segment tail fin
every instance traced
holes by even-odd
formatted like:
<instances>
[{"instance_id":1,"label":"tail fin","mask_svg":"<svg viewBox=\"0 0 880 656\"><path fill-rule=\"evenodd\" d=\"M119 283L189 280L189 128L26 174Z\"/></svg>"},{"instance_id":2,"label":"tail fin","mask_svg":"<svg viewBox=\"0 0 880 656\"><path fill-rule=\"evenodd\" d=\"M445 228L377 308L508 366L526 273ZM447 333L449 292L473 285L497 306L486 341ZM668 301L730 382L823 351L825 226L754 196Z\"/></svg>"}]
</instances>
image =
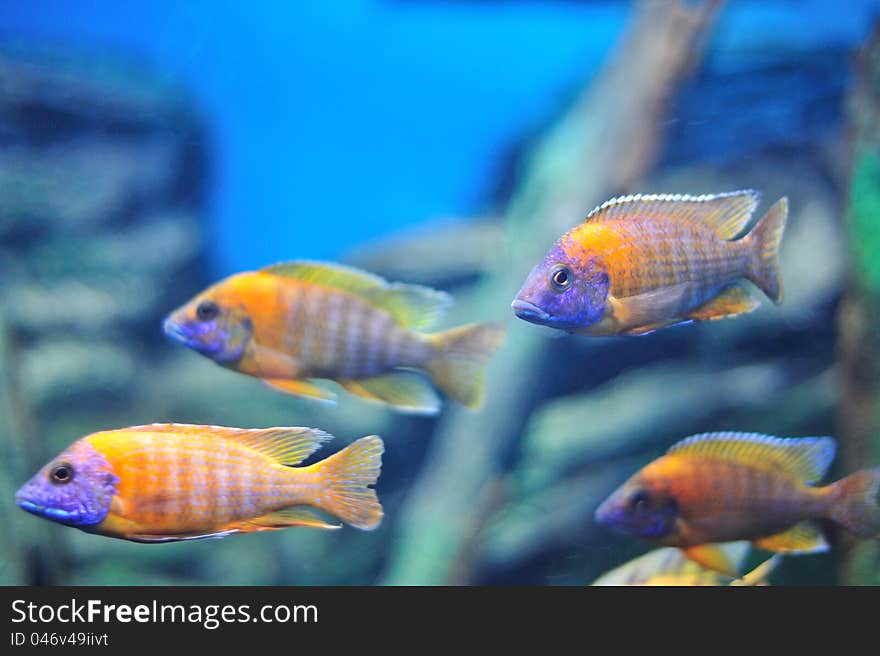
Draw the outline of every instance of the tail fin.
<instances>
[{"instance_id":1,"label":"tail fin","mask_svg":"<svg viewBox=\"0 0 880 656\"><path fill-rule=\"evenodd\" d=\"M433 335L439 353L426 367L434 382L447 396L470 408L476 408L482 405L484 393L484 369L495 352L503 342L505 334L503 327L493 323L484 323L465 326Z\"/></svg>"},{"instance_id":2,"label":"tail fin","mask_svg":"<svg viewBox=\"0 0 880 656\"><path fill-rule=\"evenodd\" d=\"M880 467L859 471L833 484L832 489L834 504L831 510L831 519L842 525L858 537L871 538L880 536L880 488Z\"/></svg>"},{"instance_id":3,"label":"tail fin","mask_svg":"<svg viewBox=\"0 0 880 656\"><path fill-rule=\"evenodd\" d=\"M745 238L752 253L752 261L748 278L755 284L777 305L781 302L783 294L778 252L788 213L788 197L783 197L773 205L755 227Z\"/></svg>"},{"instance_id":4,"label":"tail fin","mask_svg":"<svg viewBox=\"0 0 880 656\"><path fill-rule=\"evenodd\" d=\"M381 472L381 457L384 451L383 441L377 436L368 436L360 439L328 458L310 467L320 475L321 487L316 493L316 499L313 505L355 527L366 530L372 530L379 525L383 516L383 511L374 489L368 487L376 482Z\"/></svg>"}]
</instances>

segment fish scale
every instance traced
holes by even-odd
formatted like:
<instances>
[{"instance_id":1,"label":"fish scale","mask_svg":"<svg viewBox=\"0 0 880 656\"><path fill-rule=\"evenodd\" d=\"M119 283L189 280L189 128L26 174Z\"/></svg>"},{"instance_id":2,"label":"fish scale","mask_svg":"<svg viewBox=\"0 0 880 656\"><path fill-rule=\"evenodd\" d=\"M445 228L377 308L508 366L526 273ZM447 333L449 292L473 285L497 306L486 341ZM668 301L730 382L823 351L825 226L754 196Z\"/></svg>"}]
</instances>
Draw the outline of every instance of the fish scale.
<instances>
[{"instance_id":1,"label":"fish scale","mask_svg":"<svg viewBox=\"0 0 880 656\"><path fill-rule=\"evenodd\" d=\"M648 267L628 267L619 265L614 269L631 273L612 278L612 293L618 297L634 296L659 287L669 286L688 281L709 286L716 286L718 281L743 272L742 265L738 260L731 261L731 250L737 249L735 245L718 240L709 230L700 231L690 226L681 227L670 223L661 227L666 228L657 236L642 240L633 238L630 252L622 249L617 257L634 262L645 261ZM650 231L634 221L637 234L643 234Z\"/></svg>"},{"instance_id":2,"label":"fish scale","mask_svg":"<svg viewBox=\"0 0 880 656\"><path fill-rule=\"evenodd\" d=\"M302 361L305 375L320 377L326 373L341 369L350 377L357 378L373 375L388 367L388 363L381 357L383 344L392 339L401 339L404 331L396 330L388 316L351 295L337 290L306 287L299 292L303 299L300 319L302 323L293 322L287 328L287 334L303 334L297 350L295 342L288 342L289 353ZM285 304L294 304L298 300L294 296L284 300ZM359 358L347 358L351 351L363 355ZM355 327L350 329L349 322Z\"/></svg>"},{"instance_id":3,"label":"fish scale","mask_svg":"<svg viewBox=\"0 0 880 656\"><path fill-rule=\"evenodd\" d=\"M630 250L623 248L617 254L618 260L614 270L625 272L621 275L612 277L611 293L618 298L634 296L660 288L673 286L685 282L691 283L684 292L680 309L700 304L715 295L724 281L741 276L745 271L743 259L739 256L742 250L740 243L722 241L709 229L694 225L669 222L657 222L650 224L635 220L628 226ZM634 262L645 262L647 267L622 265L623 261ZM649 237L644 239L634 238L632 234Z\"/></svg>"},{"instance_id":4,"label":"fish scale","mask_svg":"<svg viewBox=\"0 0 880 656\"><path fill-rule=\"evenodd\" d=\"M241 505L252 505L254 501L263 498L269 487L281 483L276 476L273 481L266 476L265 467L272 464L267 458L256 455L239 446L225 443L218 449L217 440L186 435L185 441L172 444L166 443L163 449L157 453L151 466L160 473L174 472L178 483L178 490L189 497L190 503L178 510L197 517L205 514L205 519L231 519L222 514ZM204 500L215 497L235 500L235 505L226 508L213 506L213 515L200 509ZM226 478L226 485L218 485L219 478L214 476L208 477L208 472L227 471L238 471L239 479ZM132 486L141 491L150 491L148 487L140 482L136 474L132 478ZM285 490L289 489L285 480ZM163 508L161 512L166 513L167 509Z\"/></svg>"},{"instance_id":5,"label":"fish scale","mask_svg":"<svg viewBox=\"0 0 880 656\"><path fill-rule=\"evenodd\" d=\"M161 518L173 523L178 513L183 517L208 524L214 521L230 521L240 509L253 510L256 500L263 498L270 486L279 481L269 481L259 467L263 462L255 462L244 453L234 450L230 452L227 445L218 450L215 439L207 445L198 440L184 444L163 449L161 456L148 465L146 470L132 472L132 486L143 492L152 489L140 478L156 471L161 478L168 473L173 473L177 482L177 489L185 495L189 503L169 507L172 502L163 499L149 511L151 521L156 522ZM230 477L225 478L225 486L217 483L224 478L213 476L209 479L206 474L209 460L210 455L210 472L237 471L240 476L237 480ZM204 501L219 498L221 503L207 506ZM127 486L121 488L124 497ZM122 470L131 471L130 467Z\"/></svg>"}]
</instances>

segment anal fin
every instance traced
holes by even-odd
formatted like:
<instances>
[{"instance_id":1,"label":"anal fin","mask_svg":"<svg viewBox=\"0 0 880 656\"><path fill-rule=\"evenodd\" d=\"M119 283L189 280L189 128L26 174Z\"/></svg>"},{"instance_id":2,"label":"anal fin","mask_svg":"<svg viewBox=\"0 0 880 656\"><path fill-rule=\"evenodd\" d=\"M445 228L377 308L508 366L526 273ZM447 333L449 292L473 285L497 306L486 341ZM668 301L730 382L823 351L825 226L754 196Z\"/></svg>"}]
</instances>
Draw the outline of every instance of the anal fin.
<instances>
[{"instance_id":1,"label":"anal fin","mask_svg":"<svg viewBox=\"0 0 880 656\"><path fill-rule=\"evenodd\" d=\"M271 387L289 394L310 398L329 403L335 403L336 395L330 391L320 387L308 381L302 380L270 379L265 379L262 381Z\"/></svg>"},{"instance_id":2,"label":"anal fin","mask_svg":"<svg viewBox=\"0 0 880 656\"><path fill-rule=\"evenodd\" d=\"M292 506L252 519L236 523L228 527L240 532L251 532L277 529L296 526L300 526L324 529L341 529L341 524L332 524L325 521L307 507L299 506Z\"/></svg>"},{"instance_id":3,"label":"anal fin","mask_svg":"<svg viewBox=\"0 0 880 656\"><path fill-rule=\"evenodd\" d=\"M751 312L760 306L760 302L751 297L747 289L738 283L736 283L727 287L712 299L688 314L689 318L696 320L715 320Z\"/></svg>"},{"instance_id":4,"label":"anal fin","mask_svg":"<svg viewBox=\"0 0 880 656\"><path fill-rule=\"evenodd\" d=\"M756 566L753 570L743 575L741 579L734 580L731 584L733 586L759 586L768 585L767 579L772 572L776 569L781 562L783 557L779 554L772 555L772 557Z\"/></svg>"},{"instance_id":5,"label":"anal fin","mask_svg":"<svg viewBox=\"0 0 880 656\"><path fill-rule=\"evenodd\" d=\"M739 575L737 568L721 544L702 544L682 548L684 555L689 559L708 569L719 572L733 578L737 578Z\"/></svg>"},{"instance_id":6,"label":"anal fin","mask_svg":"<svg viewBox=\"0 0 880 656\"><path fill-rule=\"evenodd\" d=\"M624 332L623 335L632 336L641 336L650 334L662 328L672 327L686 325L694 322L692 321L694 320L689 319L681 321L676 320L669 322L650 324L634 328Z\"/></svg>"},{"instance_id":7,"label":"anal fin","mask_svg":"<svg viewBox=\"0 0 880 656\"><path fill-rule=\"evenodd\" d=\"M208 533L174 534L134 534L123 536L129 540L144 543L162 543L206 539L217 539L222 538L234 533L238 532L238 529L232 528L222 530Z\"/></svg>"},{"instance_id":8,"label":"anal fin","mask_svg":"<svg viewBox=\"0 0 880 656\"><path fill-rule=\"evenodd\" d=\"M421 414L434 414L439 410L440 402L436 392L425 380L413 373L402 371L396 371L391 373L371 378L353 380L339 381L340 385L351 393L363 399L392 405L399 410L409 412Z\"/></svg>"},{"instance_id":9,"label":"anal fin","mask_svg":"<svg viewBox=\"0 0 880 656\"><path fill-rule=\"evenodd\" d=\"M829 546L821 530L812 522L804 521L787 530L780 533L752 541L755 547L769 551L780 553L815 553L827 551Z\"/></svg>"}]
</instances>

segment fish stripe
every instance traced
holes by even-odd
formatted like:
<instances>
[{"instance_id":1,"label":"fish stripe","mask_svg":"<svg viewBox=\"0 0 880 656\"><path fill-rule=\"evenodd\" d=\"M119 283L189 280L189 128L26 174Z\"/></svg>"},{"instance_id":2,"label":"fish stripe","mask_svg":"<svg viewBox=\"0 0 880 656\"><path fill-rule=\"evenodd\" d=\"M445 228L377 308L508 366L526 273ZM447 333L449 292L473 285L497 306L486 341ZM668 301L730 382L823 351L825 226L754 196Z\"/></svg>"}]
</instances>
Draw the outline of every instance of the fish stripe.
<instances>
[{"instance_id":1,"label":"fish stripe","mask_svg":"<svg viewBox=\"0 0 880 656\"><path fill-rule=\"evenodd\" d=\"M301 349L301 355L303 362L308 370L312 370L314 362L313 356L314 356L317 328L315 325L315 313L316 309L315 305L316 297L314 290L310 287L303 287L302 291L303 301L302 305L303 309L303 314L302 329L303 333Z\"/></svg>"},{"instance_id":2,"label":"fish stripe","mask_svg":"<svg viewBox=\"0 0 880 656\"><path fill-rule=\"evenodd\" d=\"M312 326L314 337L313 343L314 349L314 353L311 359L311 364L315 367L323 374L325 370L325 354L329 345L329 329L328 316L329 306L328 297L334 293L314 288L309 291L313 298L313 309L316 313Z\"/></svg>"},{"instance_id":3,"label":"fish stripe","mask_svg":"<svg viewBox=\"0 0 880 656\"><path fill-rule=\"evenodd\" d=\"M323 342L323 351L320 366L323 371L332 371L335 367L338 347L337 342L337 338L340 319L340 303L343 299L342 295L337 292L328 292L324 305L324 326L322 344Z\"/></svg>"},{"instance_id":4,"label":"fish stripe","mask_svg":"<svg viewBox=\"0 0 880 656\"><path fill-rule=\"evenodd\" d=\"M377 312L373 312L367 317L366 334L366 360L364 364L364 370L361 377L368 377L374 375L379 369L379 362L378 358L382 340L382 328L383 324L381 314Z\"/></svg>"},{"instance_id":5,"label":"fish stripe","mask_svg":"<svg viewBox=\"0 0 880 656\"><path fill-rule=\"evenodd\" d=\"M337 345L338 369L344 378L350 369L351 365L350 355L351 345L351 329L353 304L350 302L343 302L340 307L339 316L339 324L337 330Z\"/></svg>"},{"instance_id":6,"label":"fish stripe","mask_svg":"<svg viewBox=\"0 0 880 656\"><path fill-rule=\"evenodd\" d=\"M344 370L346 378L357 378L362 366L362 357L363 353L362 340L364 321L366 315L362 307L351 304L348 315L348 328L346 332L346 365Z\"/></svg>"},{"instance_id":7,"label":"fish stripe","mask_svg":"<svg viewBox=\"0 0 880 656\"><path fill-rule=\"evenodd\" d=\"M306 318L307 314L305 288L299 285L289 285L286 291L286 304L276 307L288 307L288 324L286 328L282 351L305 363L303 355L304 343L306 331ZM283 286L278 285L279 293Z\"/></svg>"}]
</instances>

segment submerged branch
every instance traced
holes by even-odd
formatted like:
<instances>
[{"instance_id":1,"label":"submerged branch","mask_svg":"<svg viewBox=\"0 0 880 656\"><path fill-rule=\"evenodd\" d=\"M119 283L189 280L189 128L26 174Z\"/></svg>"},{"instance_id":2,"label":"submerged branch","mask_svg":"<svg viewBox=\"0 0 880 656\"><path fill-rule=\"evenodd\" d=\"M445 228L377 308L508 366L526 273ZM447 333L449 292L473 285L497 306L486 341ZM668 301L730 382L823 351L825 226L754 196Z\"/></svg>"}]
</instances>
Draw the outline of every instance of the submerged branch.
<instances>
[{"instance_id":1,"label":"submerged branch","mask_svg":"<svg viewBox=\"0 0 880 656\"><path fill-rule=\"evenodd\" d=\"M644 176L657 154L662 137L664 111L680 82L698 59L704 38L721 3L714 0L687 7L679 2L646 1L637 4L632 25L609 65L531 156L524 179L506 212L507 251L496 259L476 295L476 314L507 321L508 343L490 367L487 383L487 403L479 413L450 407L440 423L421 476L402 511L399 540L384 582L392 584L439 584L469 581L469 566L461 556L477 526L468 521L474 507L482 504L487 482L496 478L501 462L516 445L527 419L539 398L535 380L525 379L541 369L546 336L534 327L512 322L508 304L533 265L538 262L553 241L605 197L631 188Z\"/></svg>"}]
</instances>

